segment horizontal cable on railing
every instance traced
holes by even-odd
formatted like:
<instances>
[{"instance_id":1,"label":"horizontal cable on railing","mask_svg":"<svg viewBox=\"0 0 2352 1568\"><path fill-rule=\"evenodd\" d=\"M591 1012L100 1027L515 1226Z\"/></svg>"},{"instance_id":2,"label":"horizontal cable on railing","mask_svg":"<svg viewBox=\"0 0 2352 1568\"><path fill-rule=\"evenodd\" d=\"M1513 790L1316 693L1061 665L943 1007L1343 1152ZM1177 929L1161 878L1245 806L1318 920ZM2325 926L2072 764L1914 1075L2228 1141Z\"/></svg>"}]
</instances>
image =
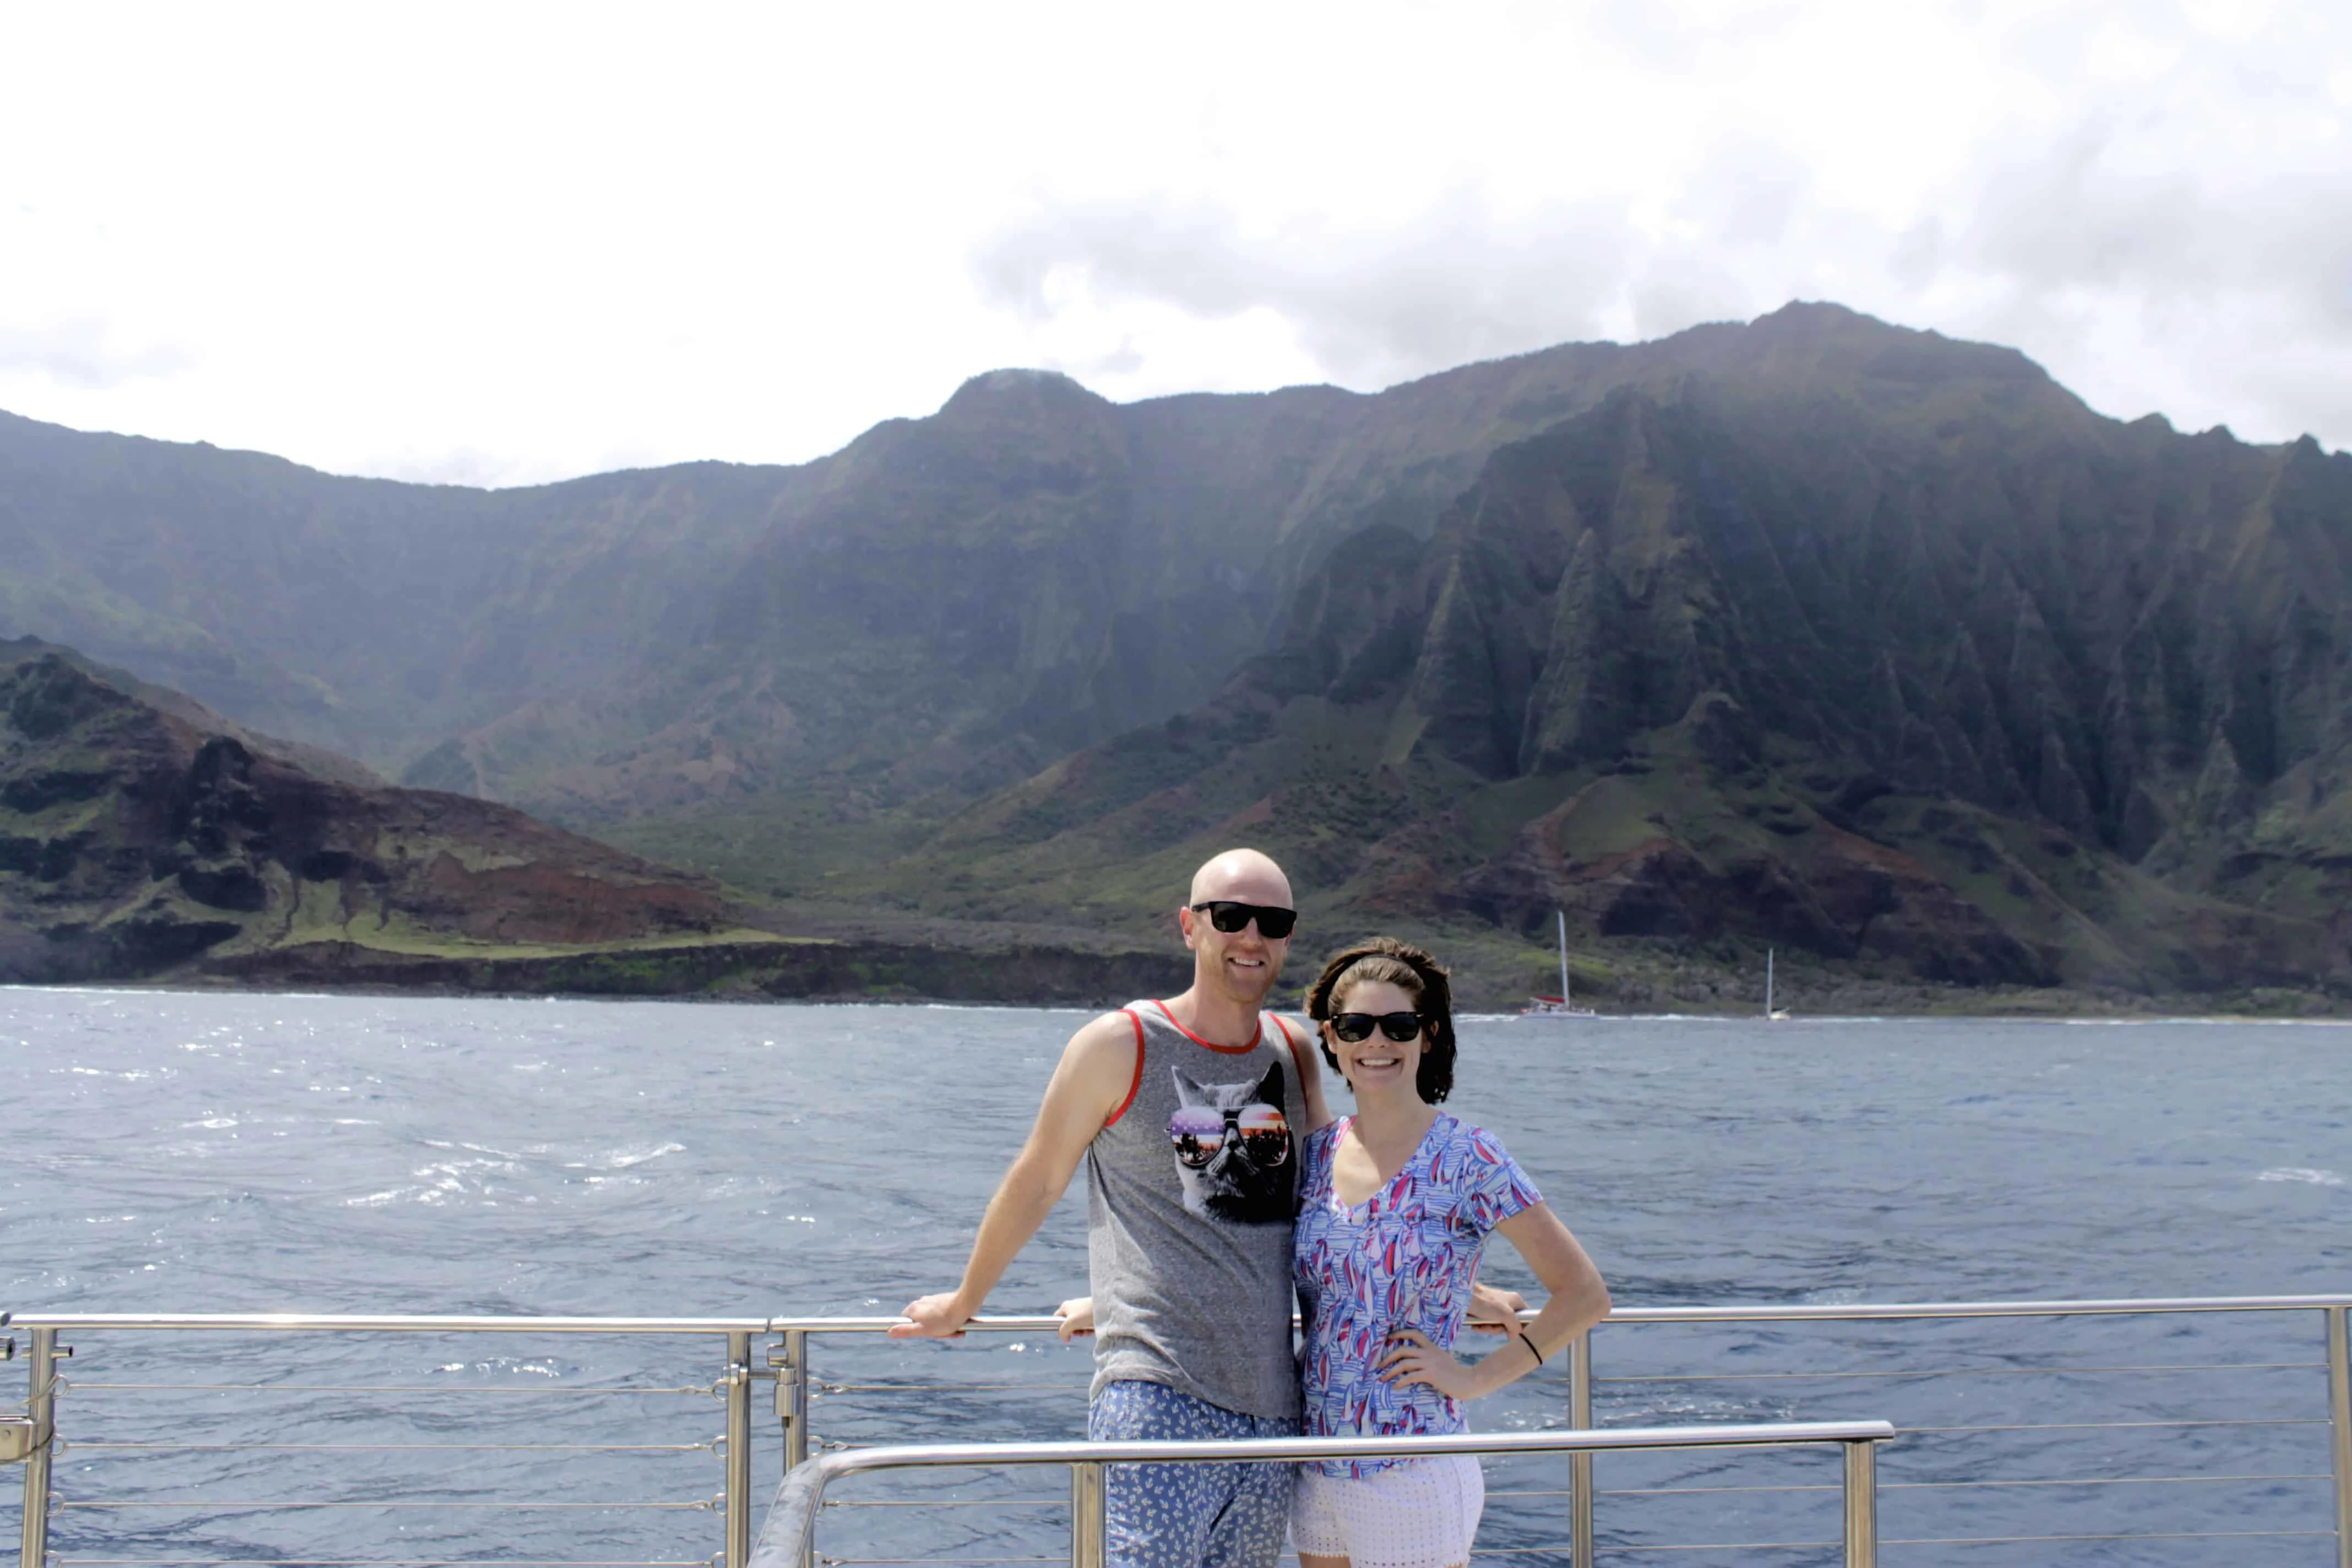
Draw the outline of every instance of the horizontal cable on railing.
<instances>
[{"instance_id":1,"label":"horizontal cable on railing","mask_svg":"<svg viewBox=\"0 0 2352 1568\"><path fill-rule=\"evenodd\" d=\"M88 1383L76 1381L69 1385L74 1392L180 1392L404 1394L477 1394L526 1395L617 1395L622 1394L713 1396L711 1386L653 1386L549 1387L469 1385L324 1385L267 1384L216 1384Z\"/></svg>"},{"instance_id":2,"label":"horizontal cable on railing","mask_svg":"<svg viewBox=\"0 0 2352 1568\"><path fill-rule=\"evenodd\" d=\"M1595 1498L1698 1498L1714 1493L1832 1493L1843 1489L1836 1486L1612 1486L1603 1490L1600 1487L1591 1491ZM1563 1498L1572 1498L1577 1493L1559 1493ZM1486 1493L1492 1499L1496 1493Z\"/></svg>"},{"instance_id":3,"label":"horizontal cable on railing","mask_svg":"<svg viewBox=\"0 0 2352 1568\"><path fill-rule=\"evenodd\" d=\"M430 1560L259 1558L211 1558L118 1559L58 1555L52 1559L61 1568L714 1568L713 1559L678 1560L569 1560L445 1559Z\"/></svg>"},{"instance_id":4,"label":"horizontal cable on railing","mask_svg":"<svg viewBox=\"0 0 2352 1568\"><path fill-rule=\"evenodd\" d=\"M457 1333L522 1331L619 1337L771 1333L772 1319L699 1319L498 1315L257 1313L19 1313L13 1315L12 1327L58 1331L191 1331ZM901 1320L876 1320L886 1327Z\"/></svg>"},{"instance_id":5,"label":"horizontal cable on railing","mask_svg":"<svg viewBox=\"0 0 2352 1568\"><path fill-rule=\"evenodd\" d=\"M2073 1430L2174 1429L2221 1427L2330 1426L2328 1418L2221 1419L1958 1426L1906 1426L1903 1430L1906 1436L1915 1435L2019 1431Z\"/></svg>"},{"instance_id":6,"label":"horizontal cable on railing","mask_svg":"<svg viewBox=\"0 0 2352 1568\"><path fill-rule=\"evenodd\" d=\"M2281 1530L2188 1532L2099 1533L1940 1538L1882 1539L1881 1545L1976 1545L2057 1542L2275 1538L2335 1538L2335 1531Z\"/></svg>"},{"instance_id":7,"label":"horizontal cable on railing","mask_svg":"<svg viewBox=\"0 0 2352 1568\"><path fill-rule=\"evenodd\" d=\"M1843 1543L1833 1541L1813 1542L1762 1542L1675 1544L1602 1544L1597 1548L1597 1553L1699 1552L1722 1551L1834 1550ZM1553 1554L1571 1552L1573 1548L1566 1543L1499 1548L1485 1552L1474 1551L1472 1556L1495 1556L1526 1554Z\"/></svg>"},{"instance_id":8,"label":"horizontal cable on railing","mask_svg":"<svg viewBox=\"0 0 2352 1568\"><path fill-rule=\"evenodd\" d=\"M1938 1377L2179 1373L2264 1370L2325 1370L2326 1362L2192 1364L2169 1363L2142 1366L2084 1367L1971 1368L1968 1367L1879 1372L1860 1371L1637 1375L1594 1377L1594 1384L1765 1381L1769 1380L1899 1379Z\"/></svg>"},{"instance_id":9,"label":"horizontal cable on railing","mask_svg":"<svg viewBox=\"0 0 2352 1568\"><path fill-rule=\"evenodd\" d=\"M1931 1482L1878 1482L1878 1490L1958 1489L2001 1488L2084 1487L2160 1484L2185 1485L2319 1480L2333 1479L2328 1473L2308 1474L2096 1478L2074 1479L2006 1479Z\"/></svg>"},{"instance_id":10,"label":"horizontal cable on railing","mask_svg":"<svg viewBox=\"0 0 2352 1568\"><path fill-rule=\"evenodd\" d=\"M1047 1506L1066 1509L1070 1505L1068 1497L1055 1498L989 1500L856 1500L827 1499L824 1506L829 1509L992 1507L1007 1508Z\"/></svg>"},{"instance_id":11,"label":"horizontal cable on railing","mask_svg":"<svg viewBox=\"0 0 2352 1568\"><path fill-rule=\"evenodd\" d=\"M1086 1392L1091 1385L1087 1384L812 1384L812 1391L834 1394L854 1393L942 1393L1011 1392Z\"/></svg>"},{"instance_id":12,"label":"horizontal cable on railing","mask_svg":"<svg viewBox=\"0 0 2352 1568\"><path fill-rule=\"evenodd\" d=\"M2083 1487L2158 1484L2179 1485L2321 1480L2333 1479L2327 1473L2202 1477L2134 1477L2070 1479L1988 1480L1934 1482L1876 1482L1878 1491L1937 1489L1947 1490L2000 1488ZM1744 1493L1836 1492L1841 1488L1824 1483L1763 1486L1676 1487L1596 1489L1595 1497L1646 1497ZM1554 1491L1487 1491L1488 1498L1569 1497L1573 1490L1564 1489Z\"/></svg>"},{"instance_id":13,"label":"horizontal cable on railing","mask_svg":"<svg viewBox=\"0 0 2352 1568\"><path fill-rule=\"evenodd\" d=\"M243 1500L238 1500L180 1501L116 1500L84 1501L58 1498L55 1504L61 1510L159 1509L230 1511L266 1511L337 1510L561 1510L643 1511L664 1510L710 1511L721 1505L712 1500L687 1502L661 1501L621 1502L456 1502L386 1500L380 1501Z\"/></svg>"},{"instance_id":14,"label":"horizontal cable on railing","mask_svg":"<svg viewBox=\"0 0 2352 1568\"><path fill-rule=\"evenodd\" d=\"M211 1444L142 1442L105 1439L77 1439L69 1446L75 1450L116 1450L151 1452L246 1452L249 1451L367 1452L418 1451L423 1452L618 1452L668 1453L715 1452L723 1446L723 1437L701 1443L657 1445L529 1444L356 1444L216 1443Z\"/></svg>"}]
</instances>

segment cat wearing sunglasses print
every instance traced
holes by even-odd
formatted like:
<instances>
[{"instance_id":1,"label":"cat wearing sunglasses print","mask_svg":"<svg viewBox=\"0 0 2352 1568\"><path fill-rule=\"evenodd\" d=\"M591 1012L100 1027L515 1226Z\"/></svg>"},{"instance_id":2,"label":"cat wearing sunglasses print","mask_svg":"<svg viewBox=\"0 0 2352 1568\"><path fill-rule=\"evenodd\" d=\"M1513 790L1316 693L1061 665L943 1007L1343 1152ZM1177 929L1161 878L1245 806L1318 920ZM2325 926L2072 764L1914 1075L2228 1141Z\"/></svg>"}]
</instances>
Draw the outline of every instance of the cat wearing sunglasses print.
<instances>
[{"instance_id":1,"label":"cat wearing sunglasses print","mask_svg":"<svg viewBox=\"0 0 2352 1568\"><path fill-rule=\"evenodd\" d=\"M1171 1068L1179 1102L1168 1128L1188 1211L1202 1217L1245 1225L1285 1224L1292 1219L1295 1165L1291 1136L1282 1107L1286 1079L1277 1062L1259 1080L1216 1084L1199 1084L1180 1068Z\"/></svg>"}]
</instances>

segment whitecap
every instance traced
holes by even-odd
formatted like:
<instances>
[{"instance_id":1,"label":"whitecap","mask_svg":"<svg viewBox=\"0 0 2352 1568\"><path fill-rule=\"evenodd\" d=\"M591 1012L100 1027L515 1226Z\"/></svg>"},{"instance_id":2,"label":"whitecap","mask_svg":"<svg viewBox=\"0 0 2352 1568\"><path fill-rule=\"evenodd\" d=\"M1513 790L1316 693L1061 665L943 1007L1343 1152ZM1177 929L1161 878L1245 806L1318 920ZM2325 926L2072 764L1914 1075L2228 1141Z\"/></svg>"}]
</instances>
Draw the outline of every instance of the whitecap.
<instances>
[{"instance_id":1,"label":"whitecap","mask_svg":"<svg viewBox=\"0 0 2352 1568\"><path fill-rule=\"evenodd\" d=\"M666 1142L656 1146L642 1144L625 1145L600 1153L584 1162L567 1164L566 1168L626 1169L673 1153L685 1152L685 1146L673 1142Z\"/></svg>"},{"instance_id":2,"label":"whitecap","mask_svg":"<svg viewBox=\"0 0 2352 1568\"><path fill-rule=\"evenodd\" d=\"M2345 1185L2346 1178L2337 1173L2318 1168L2275 1168L2261 1172L2255 1179L2266 1183L2294 1183L2327 1187Z\"/></svg>"}]
</instances>

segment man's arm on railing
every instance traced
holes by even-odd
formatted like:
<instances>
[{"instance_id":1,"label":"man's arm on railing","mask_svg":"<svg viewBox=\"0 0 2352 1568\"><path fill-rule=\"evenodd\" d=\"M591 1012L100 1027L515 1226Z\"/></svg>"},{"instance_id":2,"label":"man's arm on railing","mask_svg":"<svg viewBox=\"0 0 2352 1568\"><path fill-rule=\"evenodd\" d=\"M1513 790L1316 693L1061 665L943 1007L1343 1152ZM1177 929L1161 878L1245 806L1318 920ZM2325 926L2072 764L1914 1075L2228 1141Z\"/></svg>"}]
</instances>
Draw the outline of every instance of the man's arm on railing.
<instances>
[{"instance_id":1,"label":"man's arm on railing","mask_svg":"<svg viewBox=\"0 0 2352 1568\"><path fill-rule=\"evenodd\" d=\"M956 1290L920 1298L903 1310L909 1322L889 1329L890 1337L954 1337L979 1310L1006 1268L1061 1198L1091 1142L1127 1095L1134 1078L1137 1044L1131 1021L1124 1014L1110 1014L1088 1023L1072 1037L1048 1086L1033 1131L989 1203L961 1281Z\"/></svg>"}]
</instances>

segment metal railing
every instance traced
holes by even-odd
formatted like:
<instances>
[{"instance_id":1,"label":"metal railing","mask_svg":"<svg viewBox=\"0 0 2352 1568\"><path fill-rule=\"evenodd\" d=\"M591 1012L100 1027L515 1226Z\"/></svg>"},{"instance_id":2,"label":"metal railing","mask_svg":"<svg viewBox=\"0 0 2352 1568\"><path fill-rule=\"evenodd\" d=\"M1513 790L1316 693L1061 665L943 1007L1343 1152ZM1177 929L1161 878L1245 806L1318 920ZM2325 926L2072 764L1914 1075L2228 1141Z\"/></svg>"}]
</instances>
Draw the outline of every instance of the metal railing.
<instances>
[{"instance_id":1,"label":"metal railing","mask_svg":"<svg viewBox=\"0 0 2352 1568\"><path fill-rule=\"evenodd\" d=\"M2246 1378L2325 1366L2326 1400L2308 1416L2261 1419L1934 1425L1897 1423L1929 1442L1946 1434L2115 1432L2127 1429L2326 1426L2329 1458L2324 1472L2210 1477L2168 1475L1892 1481L1880 1489L1897 1493L1942 1489L2149 1484L2328 1482L2332 1488L2333 1530L2195 1531L2201 1539L2301 1535L2333 1538L2335 1568L2352 1568L2352 1359L2347 1324L2352 1296L2274 1296L2202 1299L1620 1309L1568 1356L1565 1418L1573 1436L1593 1433L1596 1394L1633 1386L1738 1383L1777 1378L1828 1377L1845 1388L1990 1375L2196 1373ZM27 1395L18 1426L26 1451L20 1568L47 1568L53 1456L58 1449L59 1363L73 1352L59 1335L181 1332L680 1336L715 1340L724 1357L708 1390L583 1390L589 1393L706 1393L725 1404L725 1436L703 1445L724 1456L724 1496L688 1505L723 1512L723 1541L713 1561L729 1568L751 1568L754 1383L772 1381L786 1470L799 1468L817 1447L810 1426L814 1343L826 1336L881 1336L897 1318L559 1318L268 1314L20 1314L13 1327L26 1337ZM2072 1319L2258 1313L2308 1315L2321 1331L2322 1359L2157 1366L1920 1368L1882 1364L1830 1373L1705 1369L1609 1378L1597 1373L1594 1341L1648 1337L1675 1327L1815 1323L1921 1323L1966 1319ZM1593 1486L1593 1456L1610 1446L1569 1446L1564 1497L1570 1535L1563 1553L1571 1568L1595 1568L1595 1500L1707 1490L1815 1489L1669 1488L1601 1492ZM1949 1535L1887 1539L1883 1546L1950 1547L2066 1539L2158 1539L2111 1531L2094 1536ZM1052 1317L992 1317L970 1325L980 1334L1050 1334L1058 1326ZM752 1354L760 1338L772 1338L763 1358Z\"/></svg>"},{"instance_id":2,"label":"metal railing","mask_svg":"<svg viewBox=\"0 0 2352 1568\"><path fill-rule=\"evenodd\" d=\"M712 1509L723 1514L723 1546L710 1560L578 1563L530 1558L534 1568L744 1568L751 1544L753 1384L778 1374L753 1366L753 1340L768 1331L765 1318L642 1318L341 1314L0 1314L0 1325L27 1331L29 1452L26 1456L19 1568L50 1568L48 1537L58 1501L53 1486L53 1457L67 1445L58 1427L58 1395L70 1386L58 1366L75 1352L58 1340L60 1334L209 1331L319 1334L496 1334L709 1338L723 1343L723 1359L709 1388L612 1388L569 1391L594 1394L709 1394L725 1405L724 1435L702 1445L619 1445L645 1452L688 1447L715 1447L723 1458L724 1487L719 1500L625 1504L497 1501L436 1504L382 1500L349 1504L305 1500L212 1500L200 1506L246 1514L331 1507L435 1508L505 1510L563 1508ZM163 1390L351 1394L413 1394L438 1396L485 1390L380 1385L180 1384L84 1384L152 1395ZM286 1449L381 1450L377 1444L287 1445L242 1443L216 1446L244 1453ZM400 1568L436 1568L480 1559L402 1559ZM580 1446L535 1443L486 1446L561 1453ZM328 1568L329 1561L270 1556L262 1560ZM182 1564L226 1560L174 1558L135 1561ZM149 1507L192 1506L141 1502L108 1505L82 1502L75 1506ZM150 1443L150 1450L184 1446Z\"/></svg>"},{"instance_id":3,"label":"metal railing","mask_svg":"<svg viewBox=\"0 0 2352 1568\"><path fill-rule=\"evenodd\" d=\"M2319 1362L2183 1367L2051 1368L2053 1373L2146 1374L2170 1370L2242 1373L2325 1366L2326 1377L2325 1413L2307 1419L2149 1423L2180 1428L2281 1426L2324 1423L2328 1428L2330 1462L2325 1475L2264 1474L2229 1478L2247 1485L2321 1479L2333 1483L2332 1531L2213 1530L2195 1532L2212 1542L2308 1534L2333 1538L2335 1568L2352 1568L2352 1353L2347 1353L2347 1323L2352 1295L2258 1297L1873 1304L1799 1303L1687 1308L1620 1308L1597 1330L1572 1343L1567 1360L1567 1426L1576 1431L1595 1430L1595 1392L1621 1383L1743 1382L1807 1375L1872 1381L1993 1375L1988 1369L1954 1368L1929 1374L1909 1366L1828 1373L1709 1372L1636 1380L1602 1377L1596 1369L1594 1340L1640 1329L1733 1325L2165 1316L2179 1314L2307 1313L2317 1319L2325 1352ZM774 1319L788 1348L778 1360L788 1381L777 1389L780 1411L789 1401L796 1417L787 1426L787 1465L797 1466L810 1454L807 1414L811 1336L883 1334L898 1318ZM1596 1502L1603 1496L1657 1495L1639 1492L1605 1493L1593 1483L1593 1449L1568 1454L1569 1568L1596 1568ZM2052 1544L2059 1540L2151 1541L2160 1537L2150 1532L2084 1532L2074 1536L1912 1536L1881 1542L1906 1547ZM1992 1489L2026 1485L2197 1484L2203 1478L2170 1476L1895 1483L1885 1490ZM974 1319L971 1331L1013 1334L1053 1334L1058 1319L1024 1316ZM1943 1433L2063 1429L2120 1430L2142 1424L2092 1422L1945 1427Z\"/></svg>"},{"instance_id":4,"label":"metal railing","mask_svg":"<svg viewBox=\"0 0 2352 1568\"><path fill-rule=\"evenodd\" d=\"M2329 1430L2329 1468L2326 1477L2265 1476L2237 1478L2250 1483L2325 1479L2332 1481L2334 1522L2333 1535L2336 1568L2352 1568L2352 1348L2347 1348L2347 1312L2352 1310L2352 1296L2271 1296L2258 1297L1887 1304L1801 1304L1693 1308L1631 1308L1612 1312L1603 1328L1675 1325L1948 1321L2032 1318L2060 1319L2289 1312L2317 1317L2327 1383L2325 1423ZM1576 1348L1570 1369L1571 1423L1589 1425L1595 1385L1610 1381L1596 1376L1590 1334ZM1899 1539L1887 1544L1949 1546L2032 1543L2058 1538L1978 1537ZM1588 1516L1578 1538L1591 1540L1590 1458L1576 1479L1575 1508ZM2211 1541L2306 1533L2283 1531L2215 1531L2198 1533ZM2268 1363L2177 1369L2238 1373L2287 1369L2307 1363ZM1924 1374L1911 1369L1873 1370L1836 1375L1874 1379L1916 1378ZM2155 1533L2111 1532L2064 1539L2120 1541L2158 1539ZM2286 1426L2295 1421L2179 1422L2177 1426ZM2137 1375L2168 1368L2082 1369ZM1959 1369L1940 1376L1985 1375L1983 1369ZM1979 1480L1942 1485L1986 1487L2011 1484ZM1591 1564L1590 1552L1575 1559L1576 1568ZM2180 1483L2191 1478L2145 1478ZM2090 1429L2127 1425L2092 1423Z\"/></svg>"},{"instance_id":5,"label":"metal railing","mask_svg":"<svg viewBox=\"0 0 2352 1568\"><path fill-rule=\"evenodd\" d=\"M1108 1465L1292 1463L1310 1460L1562 1453L1588 1457L1594 1452L1841 1446L1844 1458L1840 1484L1844 1568L1875 1568L1875 1445L1896 1436L1888 1423L1874 1421L1507 1435L1475 1434L1386 1438L1293 1438L1175 1442L1162 1441L898 1446L825 1455L795 1467L784 1477L749 1568L798 1568L813 1556L816 1520L830 1482L848 1476L891 1469L1050 1465L1066 1467L1071 1475L1071 1568L1104 1568Z\"/></svg>"}]
</instances>

